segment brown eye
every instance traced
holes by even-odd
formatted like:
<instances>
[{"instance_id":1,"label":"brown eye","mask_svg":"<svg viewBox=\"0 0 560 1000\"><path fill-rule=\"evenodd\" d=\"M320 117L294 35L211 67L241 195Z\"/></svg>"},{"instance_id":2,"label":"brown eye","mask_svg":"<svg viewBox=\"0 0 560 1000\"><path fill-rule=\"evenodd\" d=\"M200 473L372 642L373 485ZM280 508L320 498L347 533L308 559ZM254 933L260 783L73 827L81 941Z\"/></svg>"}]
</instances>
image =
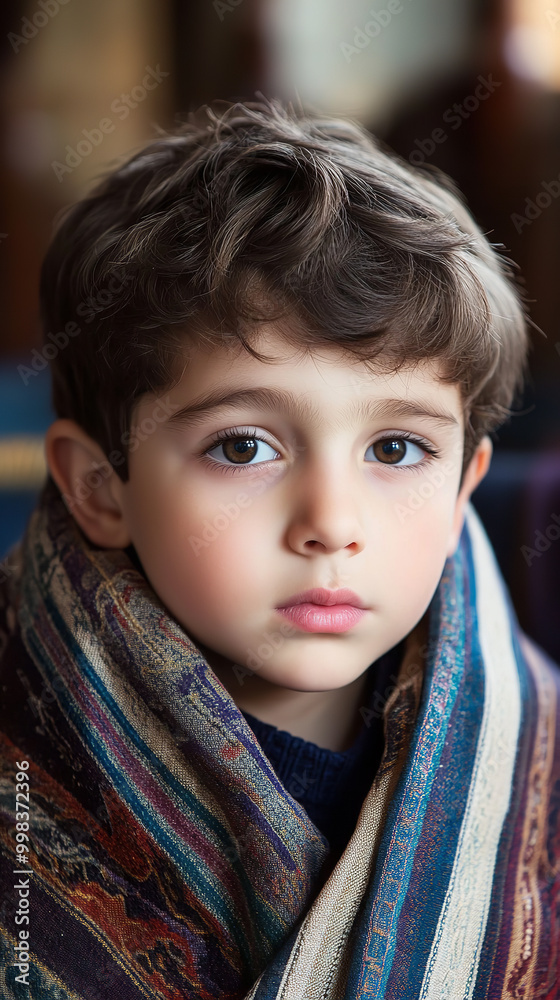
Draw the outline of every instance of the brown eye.
<instances>
[{"instance_id":1,"label":"brown eye","mask_svg":"<svg viewBox=\"0 0 560 1000\"><path fill-rule=\"evenodd\" d=\"M255 457L258 447L256 439L252 438L231 438L222 443L223 452L226 458L230 461L237 464L245 464L244 459L250 460Z\"/></svg>"},{"instance_id":2,"label":"brown eye","mask_svg":"<svg viewBox=\"0 0 560 1000\"><path fill-rule=\"evenodd\" d=\"M228 433L220 437L204 454L210 457L218 464L225 466L246 466L254 467L280 457L278 452L263 439L252 433L240 431L235 433Z\"/></svg>"},{"instance_id":3,"label":"brown eye","mask_svg":"<svg viewBox=\"0 0 560 1000\"><path fill-rule=\"evenodd\" d=\"M396 464L404 458L407 452L407 444L406 440L400 439L383 439L376 442L372 445L373 451L376 457L384 464Z\"/></svg>"}]
</instances>

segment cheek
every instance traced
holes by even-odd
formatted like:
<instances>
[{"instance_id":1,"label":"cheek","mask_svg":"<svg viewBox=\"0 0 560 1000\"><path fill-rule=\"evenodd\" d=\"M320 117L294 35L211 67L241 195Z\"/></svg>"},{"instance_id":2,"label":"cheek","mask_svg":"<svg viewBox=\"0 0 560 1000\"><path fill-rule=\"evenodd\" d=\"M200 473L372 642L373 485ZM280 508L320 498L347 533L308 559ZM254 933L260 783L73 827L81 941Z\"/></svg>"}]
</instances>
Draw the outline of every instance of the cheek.
<instances>
[{"instance_id":1,"label":"cheek","mask_svg":"<svg viewBox=\"0 0 560 1000\"><path fill-rule=\"evenodd\" d=\"M250 607L269 585L265 569L270 573L271 561L266 555L270 550L271 522L258 503L259 492L249 483L224 483L194 474L185 475L177 458L154 453L138 467L130 516L134 543L152 586L164 604L180 619L187 612L189 621L215 619Z\"/></svg>"},{"instance_id":2,"label":"cheek","mask_svg":"<svg viewBox=\"0 0 560 1000\"><path fill-rule=\"evenodd\" d=\"M174 531L169 523L166 529L166 541L163 547L170 552L171 574L176 595L185 599L185 606L197 607L204 616L209 608L240 609L262 592L264 578L262 573L264 541L254 514L235 505L225 503L223 508L182 510L173 517Z\"/></svg>"},{"instance_id":3,"label":"cheek","mask_svg":"<svg viewBox=\"0 0 560 1000\"><path fill-rule=\"evenodd\" d=\"M385 563L389 568L387 584L391 586L396 606L403 608L406 604L423 610L433 595L445 564L453 514L452 495L446 497L440 494L429 499L405 518L404 522L394 529L393 539L398 538L393 548L392 560L387 549Z\"/></svg>"}]
</instances>

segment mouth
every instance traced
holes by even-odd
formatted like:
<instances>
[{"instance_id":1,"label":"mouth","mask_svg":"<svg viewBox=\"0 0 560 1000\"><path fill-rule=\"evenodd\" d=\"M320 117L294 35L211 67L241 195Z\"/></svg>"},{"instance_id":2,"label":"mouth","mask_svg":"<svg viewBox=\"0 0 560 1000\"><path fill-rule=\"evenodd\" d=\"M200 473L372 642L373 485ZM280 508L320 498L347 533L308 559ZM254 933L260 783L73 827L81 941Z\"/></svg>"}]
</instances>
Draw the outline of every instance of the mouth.
<instances>
[{"instance_id":1,"label":"mouth","mask_svg":"<svg viewBox=\"0 0 560 1000\"><path fill-rule=\"evenodd\" d=\"M363 617L367 609L361 600L353 591L346 589L331 591L321 588L316 588L293 596L275 610L287 618L295 625L304 631L311 632L338 633L347 631L355 626Z\"/></svg>"}]
</instances>

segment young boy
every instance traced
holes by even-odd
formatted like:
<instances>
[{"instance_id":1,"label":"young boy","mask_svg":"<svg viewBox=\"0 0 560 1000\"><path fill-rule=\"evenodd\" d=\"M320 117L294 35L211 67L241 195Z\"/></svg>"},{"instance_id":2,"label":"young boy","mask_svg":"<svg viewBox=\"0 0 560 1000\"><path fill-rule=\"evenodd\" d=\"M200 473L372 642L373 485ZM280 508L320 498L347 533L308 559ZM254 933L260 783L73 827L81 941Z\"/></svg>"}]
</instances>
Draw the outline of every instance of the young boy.
<instances>
[{"instance_id":1,"label":"young boy","mask_svg":"<svg viewBox=\"0 0 560 1000\"><path fill-rule=\"evenodd\" d=\"M560 895L558 669L521 631L483 528L469 499L490 466L490 433L507 417L526 370L528 340L524 314L506 265L476 226L449 180L410 168L353 123L298 116L273 101L205 110L137 154L64 215L47 254L40 283L44 328L66 337L51 365L56 419L45 436L49 475L22 542L9 553L0 600L3 701L2 941L5 997L169 998L558 997Z\"/></svg>"}]
</instances>

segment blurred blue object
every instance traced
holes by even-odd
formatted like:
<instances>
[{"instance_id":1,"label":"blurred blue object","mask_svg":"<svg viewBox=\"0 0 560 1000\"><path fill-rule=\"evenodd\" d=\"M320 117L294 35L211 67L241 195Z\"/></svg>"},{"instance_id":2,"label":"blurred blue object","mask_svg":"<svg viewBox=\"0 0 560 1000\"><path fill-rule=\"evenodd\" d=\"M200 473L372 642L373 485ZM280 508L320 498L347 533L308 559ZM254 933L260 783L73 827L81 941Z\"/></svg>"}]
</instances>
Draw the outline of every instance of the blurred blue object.
<instances>
[{"instance_id":1,"label":"blurred blue object","mask_svg":"<svg viewBox=\"0 0 560 1000\"><path fill-rule=\"evenodd\" d=\"M0 437L6 437L10 435L35 434L42 435L55 417L50 401L51 383L49 367L31 376L26 376L27 384L18 372L18 365L29 367L31 359L19 357L2 359L0 366Z\"/></svg>"},{"instance_id":2,"label":"blurred blue object","mask_svg":"<svg viewBox=\"0 0 560 1000\"><path fill-rule=\"evenodd\" d=\"M25 366L28 372L34 370L30 368L30 357L4 357L0 363L0 560L23 533L29 517L35 505L44 477L41 465L42 442L46 430L55 417L51 404L51 384L49 367L23 378L18 370L18 365Z\"/></svg>"}]
</instances>

